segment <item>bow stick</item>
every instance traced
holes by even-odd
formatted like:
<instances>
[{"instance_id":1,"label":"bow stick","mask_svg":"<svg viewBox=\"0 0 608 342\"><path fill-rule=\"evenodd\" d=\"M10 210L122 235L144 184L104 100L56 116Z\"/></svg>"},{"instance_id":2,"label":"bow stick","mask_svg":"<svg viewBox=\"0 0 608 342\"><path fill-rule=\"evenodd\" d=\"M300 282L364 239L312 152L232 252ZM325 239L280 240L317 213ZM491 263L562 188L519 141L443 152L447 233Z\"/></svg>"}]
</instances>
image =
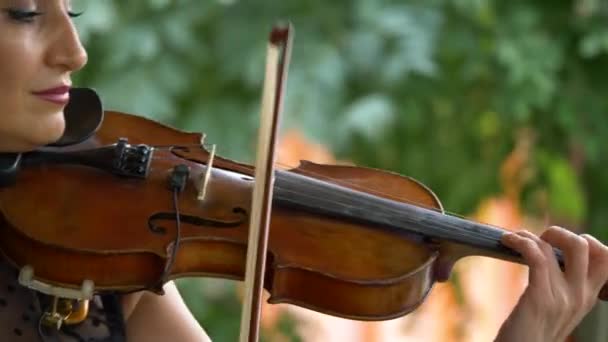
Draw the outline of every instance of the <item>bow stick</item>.
<instances>
[{"instance_id":1,"label":"bow stick","mask_svg":"<svg viewBox=\"0 0 608 342\"><path fill-rule=\"evenodd\" d=\"M294 28L288 23L286 26L276 26L272 29L269 39L267 50L266 68L261 107L261 120L258 135L258 143L254 177L255 179L252 200L245 275L245 294L241 320L240 337L240 342L256 342L259 338L259 329L263 283L264 279L268 237L274 180L275 148L280 116L282 109L283 95L291 51L292 32Z\"/></svg>"}]
</instances>

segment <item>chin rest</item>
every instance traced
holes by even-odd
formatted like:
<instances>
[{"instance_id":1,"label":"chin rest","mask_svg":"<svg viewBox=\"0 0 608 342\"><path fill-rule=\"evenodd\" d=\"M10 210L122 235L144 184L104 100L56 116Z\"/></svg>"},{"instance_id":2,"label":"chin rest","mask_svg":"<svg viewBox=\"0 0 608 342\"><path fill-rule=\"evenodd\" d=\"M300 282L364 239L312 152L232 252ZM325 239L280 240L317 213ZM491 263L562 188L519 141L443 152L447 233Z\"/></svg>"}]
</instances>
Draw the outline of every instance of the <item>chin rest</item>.
<instances>
[{"instance_id":1,"label":"chin rest","mask_svg":"<svg viewBox=\"0 0 608 342\"><path fill-rule=\"evenodd\" d=\"M70 91L70 101L64 110L64 114L66 125L63 136L55 142L47 146L64 146L76 144L84 141L94 134L100 126L103 120L104 114L102 103L98 95L94 90L87 88L72 88Z\"/></svg>"}]
</instances>

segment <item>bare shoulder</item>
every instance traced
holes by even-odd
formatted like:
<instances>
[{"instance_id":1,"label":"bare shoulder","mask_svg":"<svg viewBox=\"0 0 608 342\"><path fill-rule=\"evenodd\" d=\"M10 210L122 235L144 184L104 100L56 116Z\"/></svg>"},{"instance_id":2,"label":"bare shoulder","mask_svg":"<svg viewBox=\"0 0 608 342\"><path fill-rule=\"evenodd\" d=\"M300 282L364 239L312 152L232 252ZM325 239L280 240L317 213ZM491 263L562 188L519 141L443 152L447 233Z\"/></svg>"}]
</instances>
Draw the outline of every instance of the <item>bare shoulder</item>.
<instances>
[{"instance_id":1,"label":"bare shoulder","mask_svg":"<svg viewBox=\"0 0 608 342\"><path fill-rule=\"evenodd\" d=\"M207 334L190 312L173 282L169 282L164 287L165 295L160 296L147 292L141 292L128 295L123 298L123 307L126 323L127 339L134 342L143 341L150 342L171 340L189 342L211 341Z\"/></svg>"}]
</instances>

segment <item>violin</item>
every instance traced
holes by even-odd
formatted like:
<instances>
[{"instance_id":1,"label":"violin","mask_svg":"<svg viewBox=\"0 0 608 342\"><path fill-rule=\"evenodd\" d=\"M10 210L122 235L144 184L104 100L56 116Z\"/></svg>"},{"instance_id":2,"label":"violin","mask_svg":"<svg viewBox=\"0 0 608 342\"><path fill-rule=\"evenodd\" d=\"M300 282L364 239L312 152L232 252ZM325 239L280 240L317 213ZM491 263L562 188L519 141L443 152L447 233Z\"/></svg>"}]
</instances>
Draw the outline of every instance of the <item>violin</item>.
<instances>
[{"instance_id":1,"label":"violin","mask_svg":"<svg viewBox=\"0 0 608 342\"><path fill-rule=\"evenodd\" d=\"M180 277L201 275L242 280L253 178L253 167L216 156L211 164L211 154L200 144L201 134L183 132L139 116L107 111L101 128L81 147L25 154L15 184L2 188L0 194L1 227L0 232L0 249L12 264L20 268L29 265L35 279L67 288L80 288L84 280L90 280L96 291L159 291L163 282ZM428 187L411 178L384 171L352 166L325 165L303 162L293 170L277 170L269 241L268 266L265 285L272 303L286 302L342 317L364 320L390 319L408 313L421 303L433 284L432 269L439 255L444 253L456 259L470 255L482 255L520 262L520 256L500 244L503 230L444 214L439 199Z\"/></svg>"},{"instance_id":2,"label":"violin","mask_svg":"<svg viewBox=\"0 0 608 342\"><path fill-rule=\"evenodd\" d=\"M91 90L74 88L69 112L83 122L70 126L79 138L69 137L54 145L18 155L0 155L0 252L18 270L21 284L59 298L86 300L97 294L110 292L127 293L146 290L162 294L162 285L172 279L197 276L240 280L244 278L255 171L256 167L217 156L206 147L203 134L182 131L140 116L100 109L100 102ZM506 231L496 227L445 214L439 198L426 186L415 179L386 171L354 166L324 165L303 161L297 168L274 171L273 195L263 282L271 303L289 303L327 314L358 320L386 320L402 316L416 309L425 299L435 282L433 271L439 257L455 261L466 256L479 255L523 263L520 255L501 244L500 238ZM608 292L605 286L599 298L607 300ZM562 252L556 249L556 256L563 267Z\"/></svg>"}]
</instances>

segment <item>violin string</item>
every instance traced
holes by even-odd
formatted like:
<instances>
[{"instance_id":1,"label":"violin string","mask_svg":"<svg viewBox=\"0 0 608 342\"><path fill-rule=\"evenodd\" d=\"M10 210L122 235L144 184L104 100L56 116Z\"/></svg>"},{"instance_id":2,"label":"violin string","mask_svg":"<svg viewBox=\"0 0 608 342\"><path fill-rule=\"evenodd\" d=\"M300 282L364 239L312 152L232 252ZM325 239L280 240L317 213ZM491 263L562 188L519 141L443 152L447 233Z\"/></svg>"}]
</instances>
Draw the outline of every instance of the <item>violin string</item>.
<instances>
[{"instance_id":1,"label":"violin string","mask_svg":"<svg viewBox=\"0 0 608 342\"><path fill-rule=\"evenodd\" d=\"M348 180L332 178L312 171L304 170L299 170L298 173L306 176L349 188L358 191L384 198L386 199L419 207L449 216L471 221L477 223L500 230L505 230L504 228L487 223L478 221L473 221L467 217L447 210L442 210L428 205L419 201L414 201L409 199L396 196L374 189L366 187ZM292 166L278 162L277 165L289 168ZM283 172L291 172L288 170L283 170Z\"/></svg>"},{"instance_id":2,"label":"violin string","mask_svg":"<svg viewBox=\"0 0 608 342\"><path fill-rule=\"evenodd\" d=\"M465 221L458 224L458 221L444 220L439 220L443 225L435 225L434 228L445 233L439 235L449 236L456 238L456 242L475 245L494 252L501 252L510 251L510 256L522 257L518 254L505 246L501 243L501 238L506 230L504 228L489 224L453 215L446 215L434 208L428 208L416 205L411 206L424 210L430 211L443 216L461 219ZM374 208L379 212L389 212L385 217L391 221L395 219L405 217L399 209L392 209L402 205L412 205L405 202L394 201L394 207L380 206L377 201L368 201L367 205L377 206ZM292 193L296 196L304 196L314 200L319 200L320 197L304 194L286 188L280 187L280 182L278 188L284 192L288 192ZM330 203L336 203L352 207L350 198L345 196L345 201L340 201L330 200ZM557 248L553 248L555 254L560 264L563 263L563 252ZM469 224L476 224L477 226L470 229L463 229L463 222L465 227ZM338 194L343 197L347 193L333 192L332 195ZM286 174L294 174L287 171L280 171ZM406 222L401 227L406 227L406 224L415 222ZM319 176L323 178L328 178L321 175ZM392 201L389 198L384 200ZM420 234L425 235L422 231ZM365 196L361 198L367 199Z\"/></svg>"},{"instance_id":3,"label":"violin string","mask_svg":"<svg viewBox=\"0 0 608 342\"><path fill-rule=\"evenodd\" d=\"M337 179L320 174L307 170L299 170L298 173L306 176L338 185L342 186L390 200L415 206L438 213L469 221L490 227L500 231L505 231L505 228L483 222L474 221L457 213L432 207L424 203L392 195L376 189L372 189L350 181L342 179ZM290 172L289 169L294 169L298 167L284 163L276 163L277 166L287 169L281 171L286 172ZM488 237L482 233L478 236L483 239L487 238L488 241L495 243L500 238L494 237ZM452 229L458 230L461 227L455 226L451 226ZM316 200L315 196L307 196L309 199ZM343 205L349 202L346 198L344 203L338 203Z\"/></svg>"},{"instance_id":4,"label":"violin string","mask_svg":"<svg viewBox=\"0 0 608 342\"><path fill-rule=\"evenodd\" d=\"M425 209L430 210L450 216L467 220L472 220L465 216L442 208L443 210L430 206L424 203L406 198L396 196L376 189L372 189L350 181L342 179L337 179L307 170L299 170L300 174L304 175L331 183L349 188L387 199L420 207ZM164 149L168 150L178 148L176 149L191 148L203 148L206 150L211 147L207 144L193 143L194 144L177 145L153 145L155 149ZM274 165L285 168L284 172L290 172L289 169L295 169L299 166L295 166L284 163L277 163ZM505 228L476 220L475 222L500 230L505 230ZM168 160L169 158L164 159Z\"/></svg>"},{"instance_id":5,"label":"violin string","mask_svg":"<svg viewBox=\"0 0 608 342\"><path fill-rule=\"evenodd\" d=\"M438 225L434 228L441 232L443 236L449 235L459 237L466 241L476 242L484 246L488 245L493 246L498 242L498 238L490 236L474 230L469 230L465 231L460 227L444 221L445 227L441 225ZM388 214L384 217L393 221L401 215L402 211L388 207L380 206L374 202L369 202L371 209L380 212ZM291 193L295 196L306 197L313 200L319 200L319 197L312 196L307 194L303 194L287 188L277 185L279 189L285 193ZM330 202L348 206L350 202L346 194L337 192L332 195L340 197L340 200L330 200ZM396 202L396 204L408 204L406 203ZM424 210L428 210L428 209L415 206ZM434 211L437 213L442 214L440 212Z\"/></svg>"},{"instance_id":6,"label":"violin string","mask_svg":"<svg viewBox=\"0 0 608 342\"><path fill-rule=\"evenodd\" d=\"M404 198L389 194L377 189L371 189L348 180L341 179L337 179L308 170L298 170L298 174L355 190L397 202L414 206L441 214L458 218L477 223L500 230L504 231L504 228L485 223L474 221L456 213L432 207L424 203ZM451 234L457 234L462 232L462 237L473 238L481 242L490 243L495 244L500 238L496 236L489 236L480 231L474 230L463 232L461 227L450 222L446 222ZM305 197L309 200L318 200L319 198L312 195L297 193L288 189L282 188L281 190L285 192L291 192L300 197ZM290 173L289 169L298 168L284 163L277 163L274 165L287 169L285 170L277 170L275 171ZM180 145L179 148L186 148L191 147L208 149L208 145L193 144L191 145ZM342 201L333 201L335 204L346 205L351 202L348 198L342 198ZM159 145L154 148L161 149L171 149L177 147L169 145L163 146ZM388 212L396 215L401 212L398 210L388 209ZM386 212L386 208L376 208L382 209ZM368 205L372 205L371 201Z\"/></svg>"},{"instance_id":7,"label":"violin string","mask_svg":"<svg viewBox=\"0 0 608 342\"><path fill-rule=\"evenodd\" d=\"M363 192L381 197L422 207L432 210L440 212L437 208L434 208L423 203L410 200L405 198L401 198L378 190L365 187L353 182L341 179L337 179L333 178L307 170L299 170L299 173L314 178L323 180L327 182L339 185ZM290 172L289 169L296 169L299 167L283 163L278 162L274 165L285 168L284 172ZM443 213L453 216L459 216L458 214L447 211L443 211ZM206 144L201 145L206 149L211 147ZM324 164L318 164L322 166Z\"/></svg>"}]
</instances>

